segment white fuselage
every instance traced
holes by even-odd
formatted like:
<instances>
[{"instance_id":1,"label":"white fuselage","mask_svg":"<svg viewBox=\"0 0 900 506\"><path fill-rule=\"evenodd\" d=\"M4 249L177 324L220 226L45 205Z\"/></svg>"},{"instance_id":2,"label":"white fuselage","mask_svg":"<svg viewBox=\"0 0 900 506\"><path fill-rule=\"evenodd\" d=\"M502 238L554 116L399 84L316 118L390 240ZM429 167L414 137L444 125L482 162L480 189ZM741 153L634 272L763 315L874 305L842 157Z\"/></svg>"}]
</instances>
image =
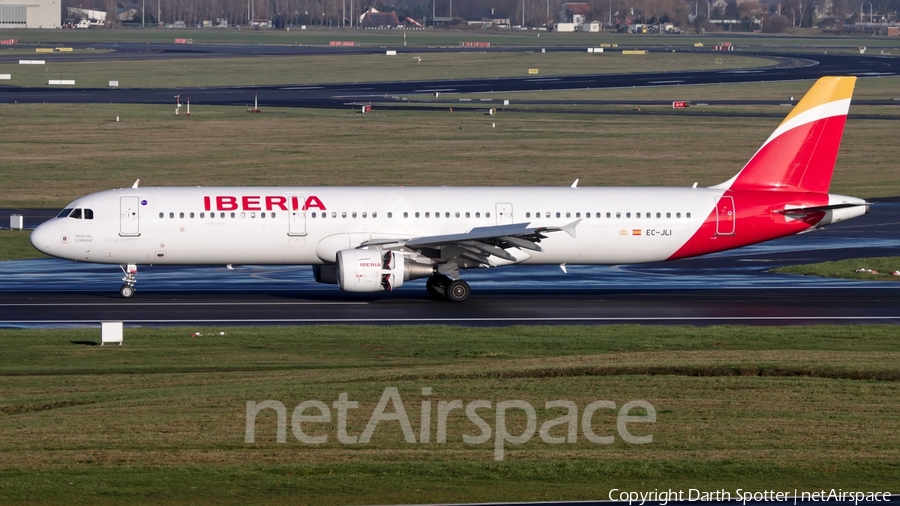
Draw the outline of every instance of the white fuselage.
<instances>
[{"instance_id":1,"label":"white fuselage","mask_svg":"<svg viewBox=\"0 0 900 506\"><path fill-rule=\"evenodd\" d=\"M457 233L475 228L510 223L529 223L533 226L563 226L579 219L574 237L564 233L551 234L541 242L542 252L518 250L513 254L524 264L616 264L666 260L695 234L714 209L723 190L684 188L544 188L496 187L443 188L402 187L383 188L316 187L188 187L148 188L109 190L80 198L67 207L92 210L93 219L57 218L35 230L34 244L54 256L80 261L119 264L318 264L334 262L338 250L353 248L368 240L407 238ZM499 265L511 262L493 259Z\"/></svg>"}]
</instances>

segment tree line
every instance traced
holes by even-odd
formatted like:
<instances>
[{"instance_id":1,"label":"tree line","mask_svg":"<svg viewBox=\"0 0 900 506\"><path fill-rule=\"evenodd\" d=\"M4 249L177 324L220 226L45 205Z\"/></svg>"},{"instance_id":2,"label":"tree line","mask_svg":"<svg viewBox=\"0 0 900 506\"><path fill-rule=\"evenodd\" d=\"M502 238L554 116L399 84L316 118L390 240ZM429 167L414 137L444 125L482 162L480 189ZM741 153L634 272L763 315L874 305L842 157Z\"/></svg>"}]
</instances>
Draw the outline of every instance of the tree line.
<instances>
[{"instance_id":1,"label":"tree line","mask_svg":"<svg viewBox=\"0 0 900 506\"><path fill-rule=\"evenodd\" d=\"M559 21L563 5L556 0L401 0L391 3L380 0L93 0L90 8L106 11L113 23L119 22L117 14L123 10L136 9L137 13L132 21L140 22L142 5L146 11L144 21L150 25L183 21L190 26L206 21L216 22L222 20L233 26L248 26L251 18L269 20L278 28L298 25L355 26L360 15L368 8L374 7L381 11L395 11L401 21L408 17L420 22L434 16L467 19L510 19L512 25L547 26ZM766 3L750 0L738 4L736 0L729 0L725 9L711 8L712 0L586 0L592 9L591 21L616 24L635 23L671 23L684 29L698 28L707 19L741 19L760 16L767 18L781 29L812 26L820 20L814 18L817 7L821 13L828 1L838 22L860 20L859 3L853 0L770 0ZM895 16L900 9L900 0L870 0L878 21L881 16ZM87 0L63 0L63 7L89 7ZM864 0L864 20L869 21L869 0Z\"/></svg>"}]
</instances>

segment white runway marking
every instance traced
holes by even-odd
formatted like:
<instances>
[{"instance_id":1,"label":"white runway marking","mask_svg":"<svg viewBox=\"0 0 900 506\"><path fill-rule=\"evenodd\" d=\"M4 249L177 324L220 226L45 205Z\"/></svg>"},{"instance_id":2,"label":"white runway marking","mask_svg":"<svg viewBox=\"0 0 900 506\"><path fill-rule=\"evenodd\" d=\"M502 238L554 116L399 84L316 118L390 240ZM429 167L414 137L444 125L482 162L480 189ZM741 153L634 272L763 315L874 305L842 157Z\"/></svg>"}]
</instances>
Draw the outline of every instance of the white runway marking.
<instances>
[{"instance_id":1,"label":"white runway marking","mask_svg":"<svg viewBox=\"0 0 900 506\"><path fill-rule=\"evenodd\" d=\"M279 305L333 305L337 306L346 305L368 305L368 302L318 302L314 301L304 302L193 302L183 301L161 302L134 302L122 300L121 302L73 303L8 303L0 304L0 307L39 307L48 306L52 307L93 306L102 306L117 307L121 305L138 307L143 306L169 306L173 305L182 306L266 306L270 305L274 306Z\"/></svg>"}]
</instances>

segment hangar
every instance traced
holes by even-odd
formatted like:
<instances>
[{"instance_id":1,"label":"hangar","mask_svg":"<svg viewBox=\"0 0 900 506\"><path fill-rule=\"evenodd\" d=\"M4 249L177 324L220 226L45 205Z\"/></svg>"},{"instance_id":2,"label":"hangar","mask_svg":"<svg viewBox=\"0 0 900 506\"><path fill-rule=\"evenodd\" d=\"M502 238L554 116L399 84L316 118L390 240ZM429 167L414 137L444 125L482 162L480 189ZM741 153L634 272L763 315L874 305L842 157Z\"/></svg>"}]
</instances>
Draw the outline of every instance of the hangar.
<instances>
[{"instance_id":1,"label":"hangar","mask_svg":"<svg viewBox=\"0 0 900 506\"><path fill-rule=\"evenodd\" d=\"M9 28L48 28L52 29L59 28L61 24L61 0L0 0L0 29Z\"/></svg>"}]
</instances>

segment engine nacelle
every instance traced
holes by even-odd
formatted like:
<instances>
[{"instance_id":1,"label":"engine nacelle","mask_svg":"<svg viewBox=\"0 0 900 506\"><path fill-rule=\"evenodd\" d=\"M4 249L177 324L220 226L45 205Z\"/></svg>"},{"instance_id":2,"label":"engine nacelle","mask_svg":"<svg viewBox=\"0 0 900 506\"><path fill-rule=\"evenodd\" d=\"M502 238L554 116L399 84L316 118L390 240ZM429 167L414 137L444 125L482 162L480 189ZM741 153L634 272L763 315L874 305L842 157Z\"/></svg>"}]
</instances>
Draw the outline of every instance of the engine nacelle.
<instances>
[{"instance_id":1,"label":"engine nacelle","mask_svg":"<svg viewBox=\"0 0 900 506\"><path fill-rule=\"evenodd\" d=\"M339 286L342 290L356 292L371 292L383 290L390 291L401 286L406 281L431 276L434 271L432 266L409 261L404 255L391 251L359 249L338 250L336 267L337 281Z\"/></svg>"}]
</instances>

